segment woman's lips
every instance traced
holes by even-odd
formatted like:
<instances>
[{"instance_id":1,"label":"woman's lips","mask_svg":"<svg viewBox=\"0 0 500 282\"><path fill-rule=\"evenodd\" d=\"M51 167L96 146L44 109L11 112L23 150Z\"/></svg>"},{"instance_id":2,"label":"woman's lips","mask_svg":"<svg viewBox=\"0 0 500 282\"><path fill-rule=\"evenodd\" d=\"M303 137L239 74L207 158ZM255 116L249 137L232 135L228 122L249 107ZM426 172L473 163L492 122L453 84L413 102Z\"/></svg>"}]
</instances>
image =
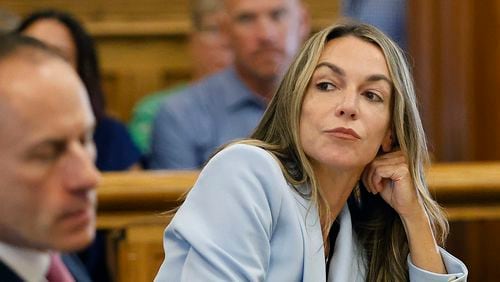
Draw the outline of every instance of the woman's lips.
<instances>
[{"instance_id":1,"label":"woman's lips","mask_svg":"<svg viewBox=\"0 0 500 282\"><path fill-rule=\"evenodd\" d=\"M350 128L338 127L337 128L330 130L327 131L327 133L341 139L348 140L353 140L353 141L361 139L359 135L357 132Z\"/></svg>"}]
</instances>

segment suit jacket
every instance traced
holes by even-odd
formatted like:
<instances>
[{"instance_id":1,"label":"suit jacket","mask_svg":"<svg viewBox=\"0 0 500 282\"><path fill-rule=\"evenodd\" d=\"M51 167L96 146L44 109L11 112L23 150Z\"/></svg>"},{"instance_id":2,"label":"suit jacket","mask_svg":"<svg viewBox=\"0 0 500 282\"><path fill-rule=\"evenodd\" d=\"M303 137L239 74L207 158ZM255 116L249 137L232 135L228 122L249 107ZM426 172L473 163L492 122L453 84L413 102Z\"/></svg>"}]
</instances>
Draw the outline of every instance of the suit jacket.
<instances>
[{"instance_id":1,"label":"suit jacket","mask_svg":"<svg viewBox=\"0 0 500 282\"><path fill-rule=\"evenodd\" d=\"M0 279L1 281L10 282L22 282L23 280L11 269L0 260Z\"/></svg>"},{"instance_id":2,"label":"suit jacket","mask_svg":"<svg viewBox=\"0 0 500 282\"><path fill-rule=\"evenodd\" d=\"M165 259L154 281L326 281L326 269L321 228L316 207L300 193L307 193L308 187L297 187L298 191L289 184L284 177L279 164L269 152L253 146L239 144L228 147L217 154L202 171L195 185L165 231L164 237ZM352 229L349 210L346 204L339 216L340 228L335 245L333 256L330 260L328 281L364 281L366 272L363 254L356 242L355 234ZM442 256L448 271L453 274L442 275L432 273L416 268L408 258L410 281L464 281L468 273L465 265L442 249Z\"/></svg>"},{"instance_id":3,"label":"suit jacket","mask_svg":"<svg viewBox=\"0 0 500 282\"><path fill-rule=\"evenodd\" d=\"M76 254L64 254L61 256L62 260L72 275L75 279L76 282L90 282L92 281L86 269L81 261Z\"/></svg>"},{"instance_id":4,"label":"suit jacket","mask_svg":"<svg viewBox=\"0 0 500 282\"><path fill-rule=\"evenodd\" d=\"M62 260L74 278L78 282L91 282L91 281L86 271L78 257L74 255L70 254L66 254L61 256ZM23 282L23 280L11 269L0 260L0 281L5 282Z\"/></svg>"}]
</instances>

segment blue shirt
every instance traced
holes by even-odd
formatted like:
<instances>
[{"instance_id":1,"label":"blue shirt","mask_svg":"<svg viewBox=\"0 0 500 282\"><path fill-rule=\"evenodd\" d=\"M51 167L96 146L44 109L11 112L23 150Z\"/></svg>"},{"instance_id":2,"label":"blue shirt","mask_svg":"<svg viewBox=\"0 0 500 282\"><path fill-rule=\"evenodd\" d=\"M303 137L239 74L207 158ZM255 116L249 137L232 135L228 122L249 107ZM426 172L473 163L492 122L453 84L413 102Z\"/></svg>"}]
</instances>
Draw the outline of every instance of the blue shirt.
<instances>
[{"instance_id":1,"label":"blue shirt","mask_svg":"<svg viewBox=\"0 0 500 282\"><path fill-rule=\"evenodd\" d=\"M96 166L101 171L120 171L129 169L132 166L139 163L141 156L140 150L136 147L128 133L127 128L120 122L110 117L105 116L97 122L93 137L96 146L97 154Z\"/></svg>"},{"instance_id":2,"label":"blue shirt","mask_svg":"<svg viewBox=\"0 0 500 282\"><path fill-rule=\"evenodd\" d=\"M407 40L406 7L406 0L342 0L342 11L343 15L374 26L378 28L386 34L403 49L406 49Z\"/></svg>"},{"instance_id":3,"label":"blue shirt","mask_svg":"<svg viewBox=\"0 0 500 282\"><path fill-rule=\"evenodd\" d=\"M150 167L154 169L199 169L211 155L216 148L232 140L249 136L260 120L267 104L243 84L233 67L230 67L188 87L183 90L168 97L161 106L154 121L152 139Z\"/></svg>"}]
</instances>

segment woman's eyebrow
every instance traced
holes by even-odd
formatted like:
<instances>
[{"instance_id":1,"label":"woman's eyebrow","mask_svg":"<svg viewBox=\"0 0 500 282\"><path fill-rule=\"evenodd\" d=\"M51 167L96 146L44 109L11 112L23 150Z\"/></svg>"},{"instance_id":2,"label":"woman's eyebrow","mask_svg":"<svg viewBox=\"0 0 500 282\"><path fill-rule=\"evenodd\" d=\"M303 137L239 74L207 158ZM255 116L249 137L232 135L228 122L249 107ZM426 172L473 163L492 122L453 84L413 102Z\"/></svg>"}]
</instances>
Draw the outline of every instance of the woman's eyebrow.
<instances>
[{"instance_id":1,"label":"woman's eyebrow","mask_svg":"<svg viewBox=\"0 0 500 282\"><path fill-rule=\"evenodd\" d=\"M315 69L316 70L321 67L326 67L330 69L333 72L341 76L345 76L346 75L344 70L343 69L339 67L334 64L327 62L322 62L318 64Z\"/></svg>"},{"instance_id":2,"label":"woman's eyebrow","mask_svg":"<svg viewBox=\"0 0 500 282\"><path fill-rule=\"evenodd\" d=\"M392 81L384 75L382 74L373 74L375 75L371 75L366 78L366 81L370 82L385 81L392 87L393 85Z\"/></svg>"},{"instance_id":3,"label":"woman's eyebrow","mask_svg":"<svg viewBox=\"0 0 500 282\"><path fill-rule=\"evenodd\" d=\"M339 75L340 76L345 77L346 75L345 71L343 69L336 65L332 63L326 62L321 62L316 66L315 70L316 70L322 67L326 67L330 69L333 72ZM367 77L365 80L369 82L384 81L388 83L391 88L393 85L392 81L389 78L382 74L375 74Z\"/></svg>"}]
</instances>

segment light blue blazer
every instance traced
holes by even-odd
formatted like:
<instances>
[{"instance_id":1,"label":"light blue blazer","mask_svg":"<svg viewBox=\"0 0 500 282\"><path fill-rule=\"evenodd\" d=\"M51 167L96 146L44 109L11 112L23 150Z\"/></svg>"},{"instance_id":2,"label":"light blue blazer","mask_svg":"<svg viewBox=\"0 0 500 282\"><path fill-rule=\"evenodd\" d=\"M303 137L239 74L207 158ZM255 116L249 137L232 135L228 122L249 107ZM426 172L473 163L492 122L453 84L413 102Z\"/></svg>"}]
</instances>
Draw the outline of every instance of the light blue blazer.
<instances>
[{"instance_id":1,"label":"light blue blazer","mask_svg":"<svg viewBox=\"0 0 500 282\"><path fill-rule=\"evenodd\" d=\"M322 236L318 213L315 207L291 187L284 177L277 161L269 152L253 146L240 144L230 146L217 154L203 169L195 185L165 231L164 237L165 259L154 281L326 281L326 270ZM335 246L335 251L330 263L328 281L364 281L365 271L362 254L354 237L349 210L346 204L340 215L340 229ZM428 272L418 268L408 259L410 281L466 281L467 269L463 263L445 251L440 250L449 274L443 275Z\"/></svg>"}]
</instances>

